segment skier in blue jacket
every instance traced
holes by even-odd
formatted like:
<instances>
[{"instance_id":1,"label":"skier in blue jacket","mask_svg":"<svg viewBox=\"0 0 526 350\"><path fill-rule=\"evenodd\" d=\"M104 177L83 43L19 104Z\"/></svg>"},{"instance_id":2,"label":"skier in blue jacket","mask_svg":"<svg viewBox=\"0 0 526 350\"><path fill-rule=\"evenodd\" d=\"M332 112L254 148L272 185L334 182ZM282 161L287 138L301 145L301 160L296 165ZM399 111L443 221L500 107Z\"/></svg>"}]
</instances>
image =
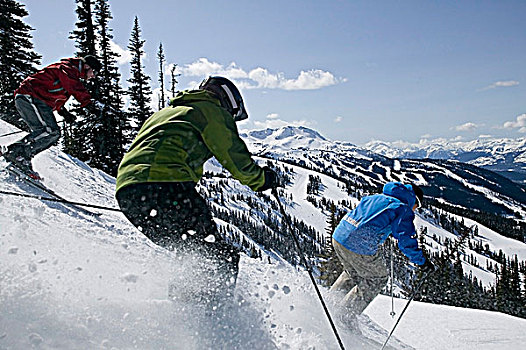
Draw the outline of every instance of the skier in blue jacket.
<instances>
[{"instance_id":1,"label":"skier in blue jacket","mask_svg":"<svg viewBox=\"0 0 526 350\"><path fill-rule=\"evenodd\" d=\"M381 248L386 239L391 235L398 241L398 247L409 260L426 271L434 270L434 266L424 255L422 251L418 246L416 231L413 223L415 209L420 206L423 199L423 192L417 185L407 185L397 182L388 182L383 189L383 193L364 197L355 209L348 213L340 222L333 235L333 246L337 255L343 266L344 270L332 286L330 291L344 291L346 294L342 301L343 306L348 310L342 316L342 320L355 324L356 316L360 314L375 297L387 283L388 275Z\"/></svg>"}]
</instances>

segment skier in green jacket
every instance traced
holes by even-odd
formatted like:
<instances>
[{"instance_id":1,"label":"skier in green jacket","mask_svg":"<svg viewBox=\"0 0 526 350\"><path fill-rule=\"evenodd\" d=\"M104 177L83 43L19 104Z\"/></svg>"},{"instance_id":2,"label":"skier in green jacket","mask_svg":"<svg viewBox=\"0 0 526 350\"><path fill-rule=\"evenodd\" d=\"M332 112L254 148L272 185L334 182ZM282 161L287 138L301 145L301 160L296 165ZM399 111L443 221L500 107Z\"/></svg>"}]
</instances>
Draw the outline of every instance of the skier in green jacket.
<instances>
[{"instance_id":1,"label":"skier in green jacket","mask_svg":"<svg viewBox=\"0 0 526 350\"><path fill-rule=\"evenodd\" d=\"M199 295L194 296L204 303L216 307L232 296L238 271L239 251L219 235L206 201L197 193L195 186L202 176L204 163L213 156L239 181L257 192L278 186L277 174L268 167L262 168L255 163L245 144L239 136L235 122L248 118L241 95L235 85L224 77L210 77L202 82L198 90L181 91L170 101L169 106L153 114L142 126L130 148L122 160L118 170L116 189L116 197L123 213L141 232L158 245L184 253L198 254L206 260L205 273L196 270L196 275L205 275Z\"/></svg>"}]
</instances>

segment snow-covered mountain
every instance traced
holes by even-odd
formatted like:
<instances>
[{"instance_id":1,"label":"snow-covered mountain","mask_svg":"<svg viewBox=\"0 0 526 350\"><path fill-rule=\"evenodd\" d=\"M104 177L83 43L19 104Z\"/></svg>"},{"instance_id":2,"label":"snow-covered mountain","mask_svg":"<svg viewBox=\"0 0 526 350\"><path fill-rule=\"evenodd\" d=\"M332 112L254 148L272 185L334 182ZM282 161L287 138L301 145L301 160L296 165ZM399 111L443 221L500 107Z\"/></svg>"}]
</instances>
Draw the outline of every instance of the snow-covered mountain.
<instances>
[{"instance_id":1,"label":"snow-covered mountain","mask_svg":"<svg viewBox=\"0 0 526 350\"><path fill-rule=\"evenodd\" d=\"M255 130L242 134L243 138L255 146L261 147L263 151L269 145L285 150L292 148L319 148L328 143L328 141L316 131L305 127L299 127L287 126L277 129L273 129Z\"/></svg>"},{"instance_id":2,"label":"snow-covered mountain","mask_svg":"<svg viewBox=\"0 0 526 350\"><path fill-rule=\"evenodd\" d=\"M303 127L289 127L271 129L243 134L250 148L256 154L278 159L302 166L348 181L350 186L375 189L388 181L414 182L423 187L427 196L452 205L507 216L514 216L522 220L526 219L526 188L494 172L470 164L448 159L394 159L354 145L348 142L330 141L316 132Z\"/></svg>"},{"instance_id":3,"label":"snow-covered mountain","mask_svg":"<svg viewBox=\"0 0 526 350\"><path fill-rule=\"evenodd\" d=\"M245 349L334 349L338 347L305 271L286 262L285 252L260 244L245 222L240 226L235 219L244 213L250 222L261 227L276 241L291 241L278 226L275 232L270 223L282 220L272 196L255 194L226 175L215 161L206 164L207 175L200 184L201 191L206 192L215 211L226 210L226 216L216 217L216 223L225 234L237 237L246 252L257 251L255 259L243 254L236 293L239 304L220 325L211 323L191 301L175 301L168 298L169 287L174 284L181 288L195 288L193 261L153 245L118 212L91 209L101 213L100 217L87 216L63 204L14 195L21 194L48 196L4 171L0 171L0 335L1 349ZM265 156L282 157L275 164L282 172L286 170L289 182L280 194L280 199L291 216L326 238L327 214L311 200L331 200L339 205L356 204L359 198L347 192L347 184L331 174L354 175L357 184L375 185L381 181L402 176L406 163L391 161L391 169L379 162L373 169L386 169L378 178L363 170L378 156L349 144L332 142L307 130L295 140L297 130L289 129L290 134L273 131L263 138L249 137L249 146L263 150ZM396 331L390 346L395 349L522 349L526 339L524 332L526 320L495 312L413 302ZM35 157L35 167L44 178L44 183L70 200L115 208L114 179L61 152L55 146ZM378 349L396 320L390 317L391 299L380 295L367 309L360 327L365 336L358 336L337 325L347 349ZM471 238L472 242L487 245L489 250L526 260L526 244L505 237L473 220L465 219L466 225L477 228L478 236ZM421 231L425 228L426 248L432 251L440 250L445 239L457 240L457 234L446 230L425 215L418 215L416 225ZM466 247L465 256L475 255L481 267L463 261L464 272L475 275L485 285L495 284L495 274L484 267L492 258ZM319 286L332 314L338 320L338 309L326 287ZM320 177L319 193L307 194L307 187L312 176ZM398 314L407 300L395 298L395 309ZM0 131L3 135L14 129L0 121ZM511 205L506 196L497 193L490 195ZM303 241L317 241L298 231ZM307 148L311 137L319 148ZM17 136L2 139L2 144L12 142ZM333 167L326 159L327 153L334 162ZM282 143L289 141L289 148L283 148ZM448 168L436 166L439 173ZM428 179L416 177L422 184ZM269 159L257 157L264 164ZM6 162L0 161L0 170Z\"/></svg>"},{"instance_id":4,"label":"snow-covered mountain","mask_svg":"<svg viewBox=\"0 0 526 350\"><path fill-rule=\"evenodd\" d=\"M526 184L526 138L508 139L510 138L484 138L468 142L454 141L450 141L442 139L428 140L416 143L372 141L363 146L365 148L376 153L392 158L415 159L446 159L455 160L485 168L491 170L520 183Z\"/></svg>"}]
</instances>

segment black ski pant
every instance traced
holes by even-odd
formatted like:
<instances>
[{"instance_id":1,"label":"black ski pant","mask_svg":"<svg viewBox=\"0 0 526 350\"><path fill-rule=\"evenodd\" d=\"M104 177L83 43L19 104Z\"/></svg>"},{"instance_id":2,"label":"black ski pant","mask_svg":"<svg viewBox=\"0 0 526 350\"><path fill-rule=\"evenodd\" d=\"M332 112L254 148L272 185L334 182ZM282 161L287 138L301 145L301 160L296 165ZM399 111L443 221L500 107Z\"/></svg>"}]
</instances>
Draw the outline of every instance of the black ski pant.
<instances>
[{"instance_id":1,"label":"black ski pant","mask_svg":"<svg viewBox=\"0 0 526 350\"><path fill-rule=\"evenodd\" d=\"M197 192L193 182L169 182L167 183L142 183L130 185L120 189L116 195L117 200L122 211L131 223L135 226L153 242L158 245L177 252L196 254L205 261L205 265L199 265L204 271L196 271L196 276L205 276L202 283L207 284L200 286L200 293L205 291L205 295L195 296L215 306L221 302L216 300L223 298L232 298L238 271L239 255L239 250L225 241L218 231L206 202Z\"/></svg>"},{"instance_id":2,"label":"black ski pant","mask_svg":"<svg viewBox=\"0 0 526 350\"><path fill-rule=\"evenodd\" d=\"M54 144L60 138L60 129L54 116L52 108L42 101L29 95L17 94L15 97L15 105L24 122L29 126L31 132L22 139L8 146L9 153L16 157L21 156L29 161L35 155L45 150Z\"/></svg>"}]
</instances>

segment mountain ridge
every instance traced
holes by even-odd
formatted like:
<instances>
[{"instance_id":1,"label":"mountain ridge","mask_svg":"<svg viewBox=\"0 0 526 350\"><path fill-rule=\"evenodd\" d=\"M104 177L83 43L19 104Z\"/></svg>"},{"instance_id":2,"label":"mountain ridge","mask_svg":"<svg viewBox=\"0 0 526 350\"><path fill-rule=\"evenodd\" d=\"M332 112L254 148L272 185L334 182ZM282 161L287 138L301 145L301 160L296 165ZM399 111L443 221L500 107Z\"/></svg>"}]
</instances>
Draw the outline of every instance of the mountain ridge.
<instances>
[{"instance_id":1,"label":"mountain ridge","mask_svg":"<svg viewBox=\"0 0 526 350\"><path fill-rule=\"evenodd\" d=\"M358 146L348 142L332 141L322 136L317 132L304 127L288 127L243 133L247 144L254 154L284 161L314 169L323 173L347 179L353 185L373 191L378 189L387 181L413 182L423 187L427 195L438 200L443 200L452 205L459 205L466 208L487 211L500 215L514 216L526 221L526 187L509 179L500 173L457 160L425 158L403 159L392 158ZM275 137L284 134L285 129L287 137Z\"/></svg>"},{"instance_id":2,"label":"mountain ridge","mask_svg":"<svg viewBox=\"0 0 526 350\"><path fill-rule=\"evenodd\" d=\"M329 140L316 130L302 126L287 126L279 128L269 128L261 130L245 131L240 135L248 141L256 152L268 151L273 148L282 150L290 149L313 148L329 150L336 145L341 148L356 152L364 156L376 155L392 159L415 159L454 160L486 169L499 174L521 185L526 187L526 138L488 138L469 141L454 141L439 139L417 143L378 141L372 141L362 146L358 146L350 142L344 141Z\"/></svg>"},{"instance_id":3,"label":"mountain ridge","mask_svg":"<svg viewBox=\"0 0 526 350\"><path fill-rule=\"evenodd\" d=\"M430 140L426 140L420 143L391 142L381 141L372 141L364 145L364 148L391 158L429 159L451 159L478 166L498 173L519 183L526 184L526 138L519 138L515 139L507 138L487 138L470 141L450 141L442 139Z\"/></svg>"}]
</instances>

